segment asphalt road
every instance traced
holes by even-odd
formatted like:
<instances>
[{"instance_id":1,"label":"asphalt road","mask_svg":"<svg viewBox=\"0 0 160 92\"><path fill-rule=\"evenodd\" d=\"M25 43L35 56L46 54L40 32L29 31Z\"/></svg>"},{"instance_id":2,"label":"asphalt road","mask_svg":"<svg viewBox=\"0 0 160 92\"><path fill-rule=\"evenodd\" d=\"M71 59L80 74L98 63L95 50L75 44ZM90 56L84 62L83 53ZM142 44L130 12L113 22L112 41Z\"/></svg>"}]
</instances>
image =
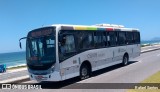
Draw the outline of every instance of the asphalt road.
<instances>
[{"instance_id":1,"label":"asphalt road","mask_svg":"<svg viewBox=\"0 0 160 92\"><path fill-rule=\"evenodd\" d=\"M131 60L130 64L126 66L117 65L107 68L94 72L92 77L81 81L77 78L74 78L63 82L57 83L46 83L45 92L76 92L74 91L79 92L102 92L100 91L105 92L126 92L126 89L71 89L76 87L75 86L74 84L78 83L82 83L80 86L83 87L87 86L83 84L84 83L138 83L155 73L159 71L160 71L160 50L156 50L156 51L149 52L141 54L141 56L136 58L133 60ZM25 92L29 92L27 91L34 92L42 92L45 90L24 90L22 91ZM29 81L25 83L34 83L40 85L39 83L35 83L34 81ZM13 92L21 92L22 90L13 90ZM57 89L46 89L48 88L59 88ZM2 90L5 92L9 92L9 90Z\"/></svg>"}]
</instances>

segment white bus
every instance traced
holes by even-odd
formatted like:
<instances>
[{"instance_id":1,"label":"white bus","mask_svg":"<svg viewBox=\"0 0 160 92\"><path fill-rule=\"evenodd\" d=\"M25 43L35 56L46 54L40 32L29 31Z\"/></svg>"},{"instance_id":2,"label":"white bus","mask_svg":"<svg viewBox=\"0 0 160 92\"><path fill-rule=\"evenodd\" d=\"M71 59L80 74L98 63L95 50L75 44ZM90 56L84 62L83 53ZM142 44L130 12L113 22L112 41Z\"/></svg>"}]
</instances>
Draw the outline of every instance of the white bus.
<instances>
[{"instance_id":1,"label":"white bus","mask_svg":"<svg viewBox=\"0 0 160 92\"><path fill-rule=\"evenodd\" d=\"M37 80L38 82L49 81L60 81L64 80L78 76L82 79L84 79L90 77L92 72L97 70L111 66L117 64L127 65L130 59L135 57L140 56L141 51L140 46L140 33L138 29L132 28L125 28L124 26L118 25L104 24L100 24L92 26L74 25L69 25L59 24L57 25L53 25L36 29L33 30L28 33L27 37L21 38L19 41L22 39L26 38L26 62L29 74L31 80ZM20 48L21 46L21 41L20 43Z\"/></svg>"}]
</instances>

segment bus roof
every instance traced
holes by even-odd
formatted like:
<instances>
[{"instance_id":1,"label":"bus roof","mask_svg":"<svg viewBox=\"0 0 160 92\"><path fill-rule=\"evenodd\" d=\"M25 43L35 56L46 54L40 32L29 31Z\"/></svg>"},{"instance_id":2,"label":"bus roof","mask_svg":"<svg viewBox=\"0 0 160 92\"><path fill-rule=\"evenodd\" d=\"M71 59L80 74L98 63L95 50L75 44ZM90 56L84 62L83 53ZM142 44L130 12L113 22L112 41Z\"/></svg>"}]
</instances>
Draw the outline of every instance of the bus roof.
<instances>
[{"instance_id":1,"label":"bus roof","mask_svg":"<svg viewBox=\"0 0 160 92\"><path fill-rule=\"evenodd\" d=\"M109 24L105 24L107 26L103 26L104 24L98 24L90 26L84 25L76 25L62 24L55 24L51 26L54 26L59 27L57 26L61 27L61 30L83 30L98 31L139 31L139 29L133 28L126 28L122 25L117 25Z\"/></svg>"}]
</instances>

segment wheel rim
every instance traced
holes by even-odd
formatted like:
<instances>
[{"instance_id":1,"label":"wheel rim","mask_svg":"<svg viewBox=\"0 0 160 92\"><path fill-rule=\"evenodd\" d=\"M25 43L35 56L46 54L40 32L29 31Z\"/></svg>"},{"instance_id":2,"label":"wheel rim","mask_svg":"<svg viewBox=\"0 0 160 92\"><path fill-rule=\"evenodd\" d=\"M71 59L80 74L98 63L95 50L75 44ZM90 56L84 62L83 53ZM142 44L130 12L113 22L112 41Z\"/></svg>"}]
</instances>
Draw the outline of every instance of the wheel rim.
<instances>
[{"instance_id":1,"label":"wheel rim","mask_svg":"<svg viewBox=\"0 0 160 92\"><path fill-rule=\"evenodd\" d=\"M87 68L82 68L82 76L87 76L87 72L88 72Z\"/></svg>"},{"instance_id":2,"label":"wheel rim","mask_svg":"<svg viewBox=\"0 0 160 92\"><path fill-rule=\"evenodd\" d=\"M124 59L124 64L126 65L128 62L128 58L126 56Z\"/></svg>"}]
</instances>

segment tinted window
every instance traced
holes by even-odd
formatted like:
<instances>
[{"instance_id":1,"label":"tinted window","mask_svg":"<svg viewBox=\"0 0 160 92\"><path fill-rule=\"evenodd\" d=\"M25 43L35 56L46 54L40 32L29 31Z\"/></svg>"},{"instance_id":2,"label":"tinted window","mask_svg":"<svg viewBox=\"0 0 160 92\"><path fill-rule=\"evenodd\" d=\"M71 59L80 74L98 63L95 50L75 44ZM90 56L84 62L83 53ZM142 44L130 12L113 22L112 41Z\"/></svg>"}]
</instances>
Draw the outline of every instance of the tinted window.
<instances>
[{"instance_id":1,"label":"tinted window","mask_svg":"<svg viewBox=\"0 0 160 92\"><path fill-rule=\"evenodd\" d=\"M102 41L101 32L95 32L94 35L94 39L95 47L101 47L102 45Z\"/></svg>"},{"instance_id":2,"label":"tinted window","mask_svg":"<svg viewBox=\"0 0 160 92\"><path fill-rule=\"evenodd\" d=\"M75 52L76 51L75 46L74 36L72 35L67 35L63 38L65 38L65 42L60 48L62 54L66 53Z\"/></svg>"},{"instance_id":3,"label":"tinted window","mask_svg":"<svg viewBox=\"0 0 160 92\"><path fill-rule=\"evenodd\" d=\"M78 36L79 46L80 49L89 49L93 47L94 46L93 43L93 37L92 32L86 32L82 31L84 32L78 32Z\"/></svg>"},{"instance_id":4,"label":"tinted window","mask_svg":"<svg viewBox=\"0 0 160 92\"><path fill-rule=\"evenodd\" d=\"M131 32L126 32L126 38L127 44L132 44L133 42L133 33Z\"/></svg>"},{"instance_id":5,"label":"tinted window","mask_svg":"<svg viewBox=\"0 0 160 92\"><path fill-rule=\"evenodd\" d=\"M140 42L140 36L139 32L135 32L133 33L134 37L134 43L135 43L139 44Z\"/></svg>"},{"instance_id":6,"label":"tinted window","mask_svg":"<svg viewBox=\"0 0 160 92\"><path fill-rule=\"evenodd\" d=\"M119 45L125 45L126 43L126 39L125 32L119 32L118 41Z\"/></svg>"},{"instance_id":7,"label":"tinted window","mask_svg":"<svg viewBox=\"0 0 160 92\"><path fill-rule=\"evenodd\" d=\"M27 56L26 54L27 58L26 56L27 60L27 63L28 67L34 70L45 70L51 67L56 61L55 58L56 60L55 47L55 36L53 35L46 36L42 36L42 38L39 34L39 37L34 38L34 37L27 38L27 52L26 50Z\"/></svg>"},{"instance_id":8,"label":"tinted window","mask_svg":"<svg viewBox=\"0 0 160 92\"><path fill-rule=\"evenodd\" d=\"M28 39L29 45L28 45L30 49L29 48L30 55L29 56L31 57L26 57L32 59L32 57L37 56L35 57L40 57L41 59L46 60L50 58L53 58L55 49L55 41L54 36L43 36L45 37L34 38Z\"/></svg>"},{"instance_id":9,"label":"tinted window","mask_svg":"<svg viewBox=\"0 0 160 92\"><path fill-rule=\"evenodd\" d=\"M108 32L107 38L108 42L108 46L116 46L116 41L117 39L116 32Z\"/></svg>"},{"instance_id":10,"label":"tinted window","mask_svg":"<svg viewBox=\"0 0 160 92\"><path fill-rule=\"evenodd\" d=\"M75 55L76 51L75 40L74 35L70 34L67 34L63 36L63 40L64 40L66 41L62 41L61 44L60 46L59 44L59 51L60 49L59 57L60 61L63 60L64 60L74 55Z\"/></svg>"},{"instance_id":11,"label":"tinted window","mask_svg":"<svg viewBox=\"0 0 160 92\"><path fill-rule=\"evenodd\" d=\"M103 47L107 46L107 41L106 32L103 32L102 35L102 45Z\"/></svg>"}]
</instances>

